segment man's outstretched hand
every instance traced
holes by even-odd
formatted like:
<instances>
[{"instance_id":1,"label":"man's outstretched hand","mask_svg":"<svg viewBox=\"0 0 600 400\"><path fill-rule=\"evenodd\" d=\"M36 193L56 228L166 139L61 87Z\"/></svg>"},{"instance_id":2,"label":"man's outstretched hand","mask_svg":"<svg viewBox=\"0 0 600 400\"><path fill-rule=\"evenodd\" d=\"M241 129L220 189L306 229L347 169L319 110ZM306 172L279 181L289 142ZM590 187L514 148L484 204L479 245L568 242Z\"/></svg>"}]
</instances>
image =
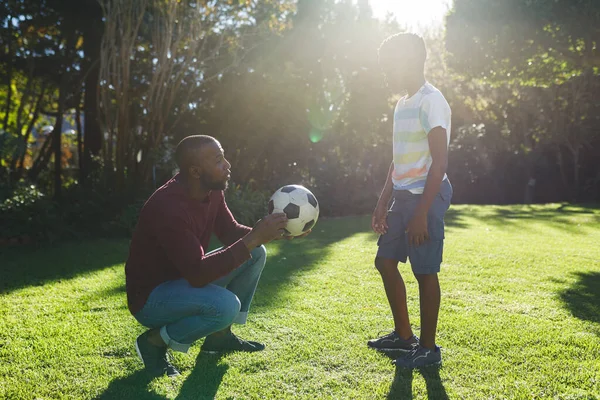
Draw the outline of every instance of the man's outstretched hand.
<instances>
[{"instance_id":1,"label":"man's outstretched hand","mask_svg":"<svg viewBox=\"0 0 600 400\"><path fill-rule=\"evenodd\" d=\"M250 233L249 233L242 239L246 245L246 247L250 250L276 239L280 239L284 233L284 229L288 221L287 217L285 213L274 213L266 216L258 221Z\"/></svg>"}]
</instances>

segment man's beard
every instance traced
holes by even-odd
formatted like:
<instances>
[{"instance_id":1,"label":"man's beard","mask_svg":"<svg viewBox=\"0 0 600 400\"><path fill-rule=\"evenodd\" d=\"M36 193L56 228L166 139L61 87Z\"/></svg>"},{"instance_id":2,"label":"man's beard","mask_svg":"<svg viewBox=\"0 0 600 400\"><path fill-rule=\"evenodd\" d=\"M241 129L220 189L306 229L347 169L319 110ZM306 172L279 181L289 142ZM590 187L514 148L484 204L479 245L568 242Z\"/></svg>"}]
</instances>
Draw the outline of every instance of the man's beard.
<instances>
[{"instance_id":1,"label":"man's beard","mask_svg":"<svg viewBox=\"0 0 600 400\"><path fill-rule=\"evenodd\" d=\"M213 181L209 179L206 175L201 175L200 180L203 186L209 190L226 190L228 186L228 182L227 180L217 181Z\"/></svg>"}]
</instances>

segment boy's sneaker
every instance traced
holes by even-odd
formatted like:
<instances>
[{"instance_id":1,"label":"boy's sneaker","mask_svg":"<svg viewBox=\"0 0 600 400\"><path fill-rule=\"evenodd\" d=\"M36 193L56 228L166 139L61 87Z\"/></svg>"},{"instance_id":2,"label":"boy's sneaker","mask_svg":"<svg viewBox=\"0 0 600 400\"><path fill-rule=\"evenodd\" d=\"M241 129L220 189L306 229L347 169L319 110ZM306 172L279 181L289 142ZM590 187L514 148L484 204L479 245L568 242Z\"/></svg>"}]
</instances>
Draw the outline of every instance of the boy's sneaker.
<instances>
[{"instance_id":1,"label":"boy's sneaker","mask_svg":"<svg viewBox=\"0 0 600 400\"><path fill-rule=\"evenodd\" d=\"M238 351L247 352L255 352L264 350L265 346L258 342L242 340L231 332L225 334L216 336L214 335L209 335L205 340L200 351L207 353L221 353Z\"/></svg>"},{"instance_id":2,"label":"boy's sneaker","mask_svg":"<svg viewBox=\"0 0 600 400\"><path fill-rule=\"evenodd\" d=\"M392 362L397 366L411 369L424 367L437 365L441 364L441 349L436 345L434 349L430 349L419 346L419 347L403 357L399 358Z\"/></svg>"},{"instance_id":3,"label":"boy's sneaker","mask_svg":"<svg viewBox=\"0 0 600 400\"><path fill-rule=\"evenodd\" d=\"M417 348L419 344L419 339L414 335L408 339L404 339L398 335L394 330L391 333L376 339L369 340L367 344L370 347L380 351L409 351L413 350Z\"/></svg>"},{"instance_id":4,"label":"boy's sneaker","mask_svg":"<svg viewBox=\"0 0 600 400\"><path fill-rule=\"evenodd\" d=\"M169 362L167 351L167 347L159 347L152 344L148 341L149 330L141 335L136 340L135 345L137 353L142 362L144 363L145 369L149 374L155 377L161 376L165 374L170 377L179 376L179 371Z\"/></svg>"}]
</instances>

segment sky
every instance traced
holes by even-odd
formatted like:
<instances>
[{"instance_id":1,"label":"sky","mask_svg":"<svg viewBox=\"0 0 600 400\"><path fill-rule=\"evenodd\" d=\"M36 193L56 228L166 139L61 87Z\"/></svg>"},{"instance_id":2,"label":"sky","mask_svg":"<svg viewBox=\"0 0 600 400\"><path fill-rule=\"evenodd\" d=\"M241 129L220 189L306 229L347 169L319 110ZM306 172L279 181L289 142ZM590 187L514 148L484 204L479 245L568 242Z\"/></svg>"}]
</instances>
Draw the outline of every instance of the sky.
<instances>
[{"instance_id":1,"label":"sky","mask_svg":"<svg viewBox=\"0 0 600 400\"><path fill-rule=\"evenodd\" d=\"M427 27L438 26L442 26L444 21L444 17L451 4L452 0L369 0L372 8L374 16L378 18L384 18L387 13L392 13L397 19L402 26L406 26L410 30L421 34Z\"/></svg>"}]
</instances>

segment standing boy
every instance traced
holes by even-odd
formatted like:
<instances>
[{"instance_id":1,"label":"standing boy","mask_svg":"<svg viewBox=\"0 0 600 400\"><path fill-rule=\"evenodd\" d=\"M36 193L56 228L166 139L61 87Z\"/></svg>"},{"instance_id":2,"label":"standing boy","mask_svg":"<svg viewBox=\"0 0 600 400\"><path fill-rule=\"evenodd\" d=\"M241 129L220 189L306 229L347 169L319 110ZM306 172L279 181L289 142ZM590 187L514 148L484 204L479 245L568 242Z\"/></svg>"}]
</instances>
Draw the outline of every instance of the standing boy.
<instances>
[{"instance_id":1,"label":"standing boy","mask_svg":"<svg viewBox=\"0 0 600 400\"><path fill-rule=\"evenodd\" d=\"M396 93L408 93L397 102L394 114L393 133L393 158L385 184L372 218L372 229L380 235L375 265L382 277L386 293L394 319L395 327L392 333L368 342L370 347L380 350L406 350L405 355L394 361L400 367L413 368L441 363L441 352L435 342L435 338L440 301L440 290L438 274L442 260L444 232L444 215L449 207L452 194L452 188L446 173L451 122L451 113L449 105L440 91L424 79L426 51L423 39L415 34L403 33L386 38L379 50L379 61L389 87ZM413 334L408 315L405 284L398 270L398 262L405 263L408 259L419 285L421 327L420 339Z\"/></svg>"}]
</instances>

